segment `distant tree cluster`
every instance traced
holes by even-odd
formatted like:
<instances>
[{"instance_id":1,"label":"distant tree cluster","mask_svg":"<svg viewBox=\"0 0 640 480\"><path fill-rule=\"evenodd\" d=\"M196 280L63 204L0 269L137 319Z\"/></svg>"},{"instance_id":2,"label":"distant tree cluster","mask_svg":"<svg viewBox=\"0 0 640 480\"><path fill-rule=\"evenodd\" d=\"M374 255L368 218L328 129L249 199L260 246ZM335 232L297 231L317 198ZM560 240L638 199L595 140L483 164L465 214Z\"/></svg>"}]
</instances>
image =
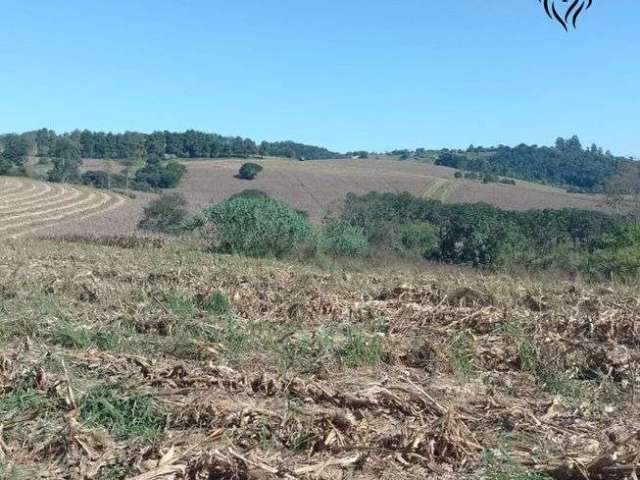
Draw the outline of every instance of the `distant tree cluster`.
<instances>
[{"instance_id":1,"label":"distant tree cluster","mask_svg":"<svg viewBox=\"0 0 640 480\"><path fill-rule=\"evenodd\" d=\"M369 158L369 152L363 150L359 150L359 151L348 152L344 155L349 158L356 158L365 159Z\"/></svg>"},{"instance_id":2,"label":"distant tree cluster","mask_svg":"<svg viewBox=\"0 0 640 480\"><path fill-rule=\"evenodd\" d=\"M278 142L267 142L265 141L260 144L258 151L259 155L264 155L291 158L306 159L329 159L342 158L344 155L330 151L326 148L307 145L290 141Z\"/></svg>"},{"instance_id":3,"label":"distant tree cluster","mask_svg":"<svg viewBox=\"0 0 640 480\"><path fill-rule=\"evenodd\" d=\"M24 138L18 135L5 135L0 142L0 175L4 175L14 173L21 173L24 171L24 167L28 151L28 145Z\"/></svg>"},{"instance_id":4,"label":"distant tree cluster","mask_svg":"<svg viewBox=\"0 0 640 480\"><path fill-rule=\"evenodd\" d=\"M180 163L174 160L166 162L161 161L159 157L155 156L151 156L147 160L144 166L136 171L132 179L129 176L129 170L127 169L122 173L114 173L101 170L93 170L85 172L81 177L82 183L101 189L127 189L143 191L158 191L162 189L169 189L177 187L186 172L186 167Z\"/></svg>"},{"instance_id":5,"label":"distant tree cluster","mask_svg":"<svg viewBox=\"0 0 640 480\"><path fill-rule=\"evenodd\" d=\"M154 155L163 157L192 158L246 157L256 155L282 156L293 158L320 159L337 158L341 155L320 147L306 145L289 141L285 142L262 142L258 147L255 141L247 138L227 136L191 130L179 133L166 131L159 131L148 134L136 132L115 133L95 132L87 130L76 130L70 133L58 134L51 130L43 129L16 135L0 135L0 145L8 145L12 149L19 141L20 151L33 156L51 157L61 139L70 142L78 147L81 158L111 159L144 158Z\"/></svg>"},{"instance_id":6,"label":"distant tree cluster","mask_svg":"<svg viewBox=\"0 0 640 480\"><path fill-rule=\"evenodd\" d=\"M521 144L515 147L502 146L487 148L470 146L467 151L461 152L442 151L438 156L436 164L480 173L484 175L490 175L516 178L529 181L568 186L574 191L602 192L609 180L626 160L620 157L616 157L594 145L589 148L583 148L577 136L567 139L559 138L554 147Z\"/></svg>"},{"instance_id":7,"label":"distant tree cluster","mask_svg":"<svg viewBox=\"0 0 640 480\"><path fill-rule=\"evenodd\" d=\"M467 172L459 171L455 171L454 177L458 179L465 179L469 180L480 181L485 184L494 183L498 183L508 185L516 185L516 181L512 179L506 178L502 178L495 175L489 173Z\"/></svg>"}]
</instances>

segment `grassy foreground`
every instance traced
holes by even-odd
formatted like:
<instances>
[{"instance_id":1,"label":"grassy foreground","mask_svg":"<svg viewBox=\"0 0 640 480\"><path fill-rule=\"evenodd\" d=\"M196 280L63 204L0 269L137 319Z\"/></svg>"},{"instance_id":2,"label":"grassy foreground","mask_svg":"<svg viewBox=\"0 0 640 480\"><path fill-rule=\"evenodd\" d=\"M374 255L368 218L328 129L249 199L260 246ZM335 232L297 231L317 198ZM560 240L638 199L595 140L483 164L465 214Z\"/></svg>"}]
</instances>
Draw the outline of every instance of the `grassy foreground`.
<instances>
[{"instance_id":1,"label":"grassy foreground","mask_svg":"<svg viewBox=\"0 0 640 480\"><path fill-rule=\"evenodd\" d=\"M206 254L178 246L123 248L34 241L0 246L0 478L23 479L329 479L413 479L436 478L539 479L624 478L633 474L640 452L640 421L637 394L640 350L640 303L636 288L551 281L546 282L455 271L373 269L355 272Z\"/></svg>"}]
</instances>

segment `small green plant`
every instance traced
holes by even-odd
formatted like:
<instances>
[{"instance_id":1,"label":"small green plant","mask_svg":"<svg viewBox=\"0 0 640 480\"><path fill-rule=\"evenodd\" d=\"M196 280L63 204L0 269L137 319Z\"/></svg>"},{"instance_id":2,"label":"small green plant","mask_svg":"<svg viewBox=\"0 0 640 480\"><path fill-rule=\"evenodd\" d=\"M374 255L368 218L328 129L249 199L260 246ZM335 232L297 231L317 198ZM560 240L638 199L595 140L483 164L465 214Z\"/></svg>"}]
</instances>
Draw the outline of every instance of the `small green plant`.
<instances>
[{"instance_id":1,"label":"small green plant","mask_svg":"<svg viewBox=\"0 0 640 480\"><path fill-rule=\"evenodd\" d=\"M529 340L525 340L519 345L518 356L522 370L527 371L536 377L537 382L550 392L570 398L578 396L580 391L580 382L574 379L557 365L555 359L545 356L538 350L533 342Z\"/></svg>"},{"instance_id":2,"label":"small green plant","mask_svg":"<svg viewBox=\"0 0 640 480\"><path fill-rule=\"evenodd\" d=\"M298 373L308 374L315 373L321 368L326 359L332 356L336 349L335 342L335 332L329 330L321 329L312 333L292 337L278 352L278 357L280 362L280 366L284 371L293 370Z\"/></svg>"},{"instance_id":3,"label":"small green plant","mask_svg":"<svg viewBox=\"0 0 640 480\"><path fill-rule=\"evenodd\" d=\"M380 337L376 334L371 336L367 336L359 330L349 328L346 332L345 343L337 349L336 354L344 364L350 367L355 367L379 364L384 360L384 351Z\"/></svg>"},{"instance_id":4,"label":"small green plant","mask_svg":"<svg viewBox=\"0 0 640 480\"><path fill-rule=\"evenodd\" d=\"M195 310L195 306L193 301L190 297L174 292L168 294L166 300L168 308L177 315L182 316L189 316L193 315Z\"/></svg>"},{"instance_id":5,"label":"small green plant","mask_svg":"<svg viewBox=\"0 0 640 480\"><path fill-rule=\"evenodd\" d=\"M462 332L455 336L449 347L450 356L453 369L459 377L468 377L473 371L473 346L471 337L463 332Z\"/></svg>"},{"instance_id":6,"label":"small green plant","mask_svg":"<svg viewBox=\"0 0 640 480\"><path fill-rule=\"evenodd\" d=\"M230 310L230 304L229 300L225 294L219 291L214 291L205 298L202 305L203 309L212 314L219 315L227 314Z\"/></svg>"},{"instance_id":7,"label":"small green plant","mask_svg":"<svg viewBox=\"0 0 640 480\"><path fill-rule=\"evenodd\" d=\"M104 428L117 438L123 439L138 438L151 440L160 436L166 425L166 415L161 411L156 402L150 395L130 395L121 388L117 386L103 384L95 387L88 391L82 399L80 409L81 418L87 426Z\"/></svg>"},{"instance_id":8,"label":"small green plant","mask_svg":"<svg viewBox=\"0 0 640 480\"><path fill-rule=\"evenodd\" d=\"M66 323L58 326L51 331L49 336L51 343L67 348L74 349L83 349L96 348L100 350L114 350L120 342L119 334L101 331L95 332L86 328L76 327Z\"/></svg>"},{"instance_id":9,"label":"small green plant","mask_svg":"<svg viewBox=\"0 0 640 480\"><path fill-rule=\"evenodd\" d=\"M509 452L501 449L497 452L486 450L483 453L483 459L489 469L489 473L480 478L486 480L552 480L551 478L541 473L527 471L513 459Z\"/></svg>"},{"instance_id":10,"label":"small green plant","mask_svg":"<svg viewBox=\"0 0 640 480\"><path fill-rule=\"evenodd\" d=\"M0 421L8 420L17 414L26 411L46 405L48 402L47 398L43 396L37 391L31 387L19 386L18 388L0 398Z\"/></svg>"},{"instance_id":11,"label":"small green plant","mask_svg":"<svg viewBox=\"0 0 640 480\"><path fill-rule=\"evenodd\" d=\"M96 480L123 480L132 476L135 471L134 467L129 465L123 464L118 464L105 467L101 468L97 475Z\"/></svg>"}]
</instances>

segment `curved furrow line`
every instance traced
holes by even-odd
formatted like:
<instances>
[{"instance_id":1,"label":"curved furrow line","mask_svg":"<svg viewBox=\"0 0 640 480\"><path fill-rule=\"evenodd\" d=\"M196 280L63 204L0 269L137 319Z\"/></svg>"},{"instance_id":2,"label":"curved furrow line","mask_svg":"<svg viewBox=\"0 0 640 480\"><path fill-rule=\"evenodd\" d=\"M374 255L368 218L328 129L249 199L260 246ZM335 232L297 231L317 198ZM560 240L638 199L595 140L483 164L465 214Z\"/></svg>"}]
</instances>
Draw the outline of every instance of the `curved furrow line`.
<instances>
[{"instance_id":1,"label":"curved furrow line","mask_svg":"<svg viewBox=\"0 0 640 480\"><path fill-rule=\"evenodd\" d=\"M42 188L44 188L44 184L31 183L28 189L21 189L15 192L16 193L11 193L7 195L3 195L0 198L0 204L7 204L11 203L16 199L18 199L22 197L27 196L34 192L38 192Z\"/></svg>"},{"instance_id":2,"label":"curved furrow line","mask_svg":"<svg viewBox=\"0 0 640 480\"><path fill-rule=\"evenodd\" d=\"M84 193L76 189L68 189L66 190L62 190L61 193L54 196L32 202L32 205L17 205L18 208L12 208L4 211L0 208L0 219L8 219L15 218L16 215L36 211L41 211L43 208L55 206L59 207L73 202Z\"/></svg>"},{"instance_id":3,"label":"curved furrow line","mask_svg":"<svg viewBox=\"0 0 640 480\"><path fill-rule=\"evenodd\" d=\"M19 208L23 208L29 206L42 203L44 197L47 193L39 193L39 194L29 198L22 200L18 206ZM61 198L70 193L70 189L59 186L57 186L51 189L57 192L53 195L47 198L47 202L56 201ZM0 215L6 211L14 212L16 210L12 207L0 207Z\"/></svg>"},{"instance_id":4,"label":"curved furrow line","mask_svg":"<svg viewBox=\"0 0 640 480\"><path fill-rule=\"evenodd\" d=\"M72 209L60 214L43 218L37 218L17 224L0 228L0 236L18 237L37 230L51 226L52 222L64 221L66 219L73 221L77 221L81 218L77 215L97 210L97 213L103 213L105 205L113 198L103 193L101 201L96 203L92 201L96 196L92 193L91 198L92 203L87 204L88 199L84 201L82 207ZM12 234L6 231L25 228L32 227L25 231L19 231ZM73 206L78 207L79 203Z\"/></svg>"},{"instance_id":5,"label":"curved furrow line","mask_svg":"<svg viewBox=\"0 0 640 480\"><path fill-rule=\"evenodd\" d=\"M55 222L55 226L70 223L70 222L83 221L95 216L104 214L122 207L127 201L125 198L119 195L115 195L110 198L111 200L116 199L114 203L106 207L93 211L88 210L84 211L82 215L77 217L63 219ZM35 227L9 236L8 238L17 239L52 226L49 222Z\"/></svg>"},{"instance_id":6,"label":"curved furrow line","mask_svg":"<svg viewBox=\"0 0 640 480\"><path fill-rule=\"evenodd\" d=\"M17 189L8 194L2 195L2 200L9 199L18 196L20 196L27 192L31 192L37 190L43 186L43 184L38 182L31 182L19 181Z\"/></svg>"},{"instance_id":7,"label":"curved furrow line","mask_svg":"<svg viewBox=\"0 0 640 480\"><path fill-rule=\"evenodd\" d=\"M0 193L0 198L4 198L5 196L9 196L14 194L18 192L22 192L24 189L24 182L17 181L15 182L8 183L9 187L5 190L1 192Z\"/></svg>"},{"instance_id":8,"label":"curved furrow line","mask_svg":"<svg viewBox=\"0 0 640 480\"><path fill-rule=\"evenodd\" d=\"M0 197L0 209L11 209L15 207L20 207L23 202L30 201L35 198L40 198L49 194L53 189L52 185L46 184L41 185L43 186L38 186L35 190L27 192L20 196L16 196L6 201L4 197Z\"/></svg>"},{"instance_id":9,"label":"curved furrow line","mask_svg":"<svg viewBox=\"0 0 640 480\"><path fill-rule=\"evenodd\" d=\"M96 194L92 192L90 194L80 201L65 206L52 209L36 211L4 218L3 223L0 227L0 232L2 232L15 227L29 224L29 221L20 223L10 223L13 221L18 220L19 221L23 219L36 217L36 221L40 216L46 216L50 214L56 214L59 212L75 208L81 205L83 206L87 204L91 205L95 200Z\"/></svg>"},{"instance_id":10,"label":"curved furrow line","mask_svg":"<svg viewBox=\"0 0 640 480\"><path fill-rule=\"evenodd\" d=\"M7 179L5 178L0 185L0 192L6 193L8 191L13 191L19 188L20 188L21 184L20 182L15 180L16 179Z\"/></svg>"},{"instance_id":11,"label":"curved furrow line","mask_svg":"<svg viewBox=\"0 0 640 480\"><path fill-rule=\"evenodd\" d=\"M15 185L19 185L19 180L12 178L7 177L3 177L1 178L0 179L0 187L3 187Z\"/></svg>"}]
</instances>

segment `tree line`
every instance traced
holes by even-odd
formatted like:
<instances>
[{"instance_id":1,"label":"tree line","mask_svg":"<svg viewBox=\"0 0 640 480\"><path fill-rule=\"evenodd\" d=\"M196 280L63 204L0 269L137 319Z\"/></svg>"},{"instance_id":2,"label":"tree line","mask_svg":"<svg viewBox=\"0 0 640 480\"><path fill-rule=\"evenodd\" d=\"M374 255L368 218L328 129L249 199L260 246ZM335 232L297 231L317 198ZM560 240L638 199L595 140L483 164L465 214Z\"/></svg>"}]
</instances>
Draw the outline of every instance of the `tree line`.
<instances>
[{"instance_id":1,"label":"tree line","mask_svg":"<svg viewBox=\"0 0 640 480\"><path fill-rule=\"evenodd\" d=\"M609 180L618 172L622 165L631 161L622 157L616 157L594 144L584 149L577 135L568 139L558 138L553 147L521 144L515 147L501 146L488 148L470 146L466 151L442 151L437 157L435 164L479 173L520 179L534 182L568 186L570 191L596 193L604 191Z\"/></svg>"},{"instance_id":2,"label":"tree line","mask_svg":"<svg viewBox=\"0 0 640 480\"><path fill-rule=\"evenodd\" d=\"M19 154L23 156L51 157L61 139L68 141L78 147L81 158L112 159L138 159L156 155L163 157L190 158L246 157L255 155L282 156L292 158L319 159L338 158L342 156L325 148L288 141L282 142L263 142L259 144L248 138L225 136L193 130L182 132L157 131L149 134L137 132L114 133L77 130L68 133L58 134L54 130L43 129L19 134L0 135L0 150L4 151L18 145Z\"/></svg>"},{"instance_id":3,"label":"tree line","mask_svg":"<svg viewBox=\"0 0 640 480\"><path fill-rule=\"evenodd\" d=\"M486 268L518 268L535 270L552 268L605 275L640 275L640 225L628 216L576 209L516 211L506 211L484 203L470 204L444 204L439 201L415 197L407 193L398 194L373 192L365 195L348 194L340 221L363 230L372 244L384 244L396 238L395 232L410 225L431 225L436 231L436 242L422 254L426 258L448 263L465 264Z\"/></svg>"}]
</instances>

